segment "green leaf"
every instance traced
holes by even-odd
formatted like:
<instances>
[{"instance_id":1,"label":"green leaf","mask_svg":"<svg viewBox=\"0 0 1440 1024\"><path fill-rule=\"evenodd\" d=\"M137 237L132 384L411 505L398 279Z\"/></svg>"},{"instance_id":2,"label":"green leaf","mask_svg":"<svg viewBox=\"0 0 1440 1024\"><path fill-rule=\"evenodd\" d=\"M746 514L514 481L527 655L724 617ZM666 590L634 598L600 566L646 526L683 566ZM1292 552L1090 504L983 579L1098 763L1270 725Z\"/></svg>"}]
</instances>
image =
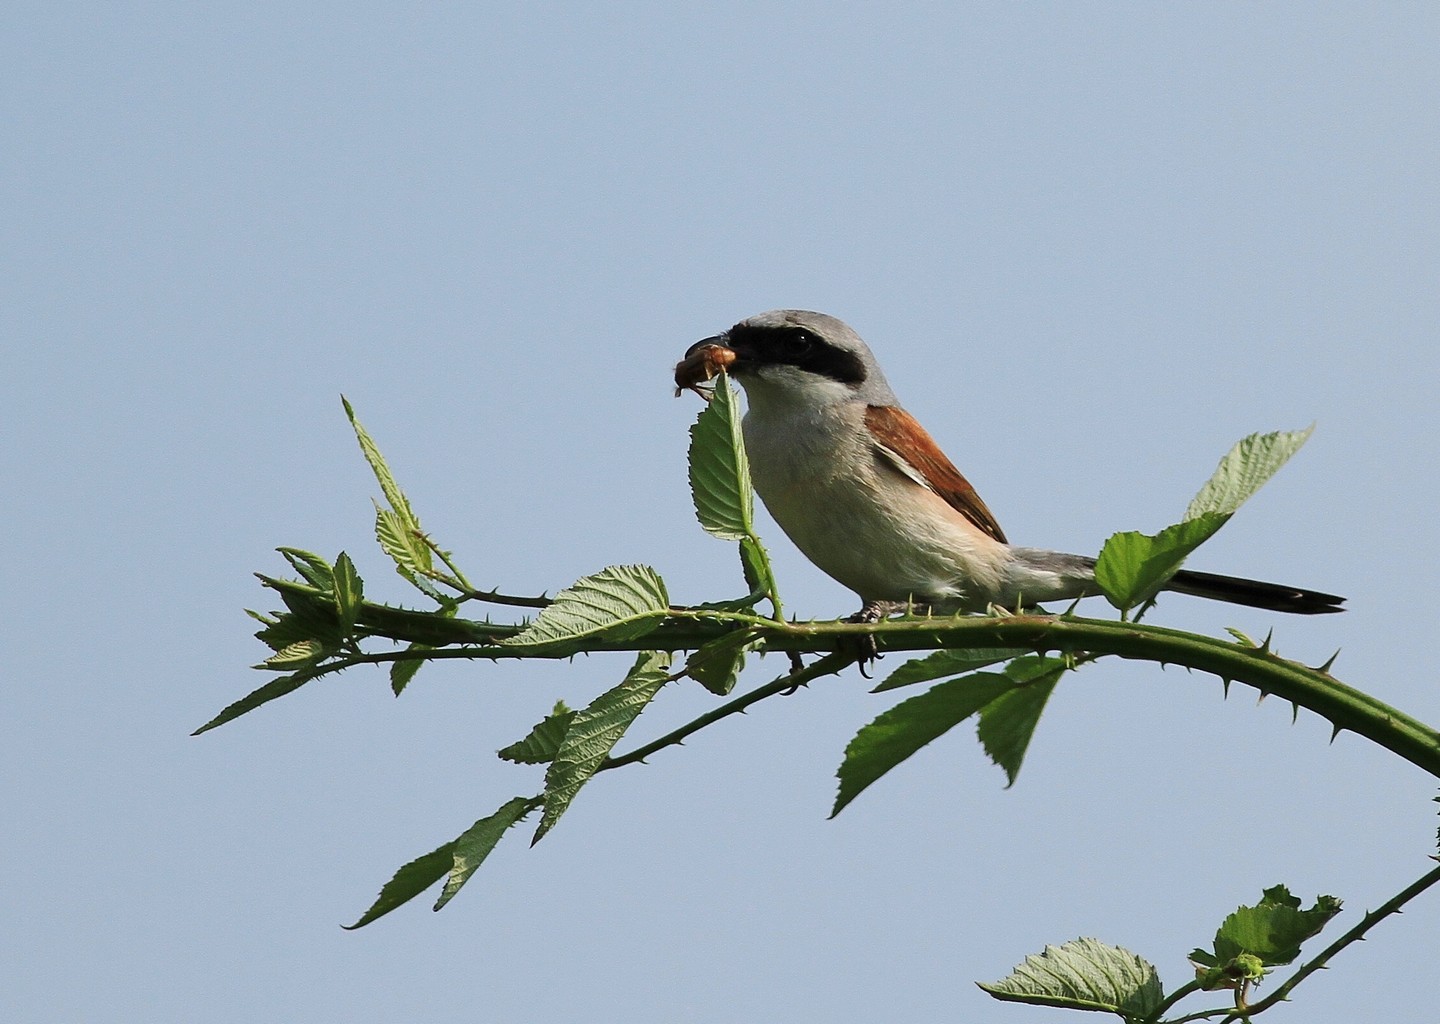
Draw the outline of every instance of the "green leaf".
<instances>
[{"instance_id":1,"label":"green leaf","mask_svg":"<svg viewBox=\"0 0 1440 1024\"><path fill-rule=\"evenodd\" d=\"M774 618L781 619L783 615L778 596L778 590L767 552L758 537L746 536L739 541L739 549L743 575L750 592L764 594L772 602Z\"/></svg>"},{"instance_id":2,"label":"green leaf","mask_svg":"<svg viewBox=\"0 0 1440 1024\"><path fill-rule=\"evenodd\" d=\"M1125 612L1151 599L1194 550L1216 533L1243 504L1306 442L1314 427L1301 431L1250 435L1239 442L1223 457L1215 472L1188 506L1183 521L1152 535L1135 532L1119 533L1106 540L1095 569L1096 582L1111 604Z\"/></svg>"},{"instance_id":3,"label":"green leaf","mask_svg":"<svg viewBox=\"0 0 1440 1024\"><path fill-rule=\"evenodd\" d=\"M1014 660L1005 670L1005 675L1016 682L1016 687L988 704L980 712L978 736L987 753L1007 774L1007 788L1014 783L1040 715L1059 680L1069 666L1064 659L1041 657L1027 657Z\"/></svg>"},{"instance_id":4,"label":"green leaf","mask_svg":"<svg viewBox=\"0 0 1440 1024\"><path fill-rule=\"evenodd\" d=\"M375 533L380 546L395 563L398 572L408 580L418 585L419 574L433 569L433 553L416 532L418 528L407 525L403 516L376 503L376 520Z\"/></svg>"},{"instance_id":5,"label":"green leaf","mask_svg":"<svg viewBox=\"0 0 1440 1024\"><path fill-rule=\"evenodd\" d=\"M387 914L420 894L448 874L447 885L433 909L438 911L454 896L493 849L505 832L541 803L541 797L516 797L506 802L493 814L476 822L457 838L406 864L383 887L376 901L355 923L344 927L348 930L358 929Z\"/></svg>"},{"instance_id":6,"label":"green leaf","mask_svg":"<svg viewBox=\"0 0 1440 1024\"><path fill-rule=\"evenodd\" d=\"M433 552L422 538L423 532L419 519L395 479L377 446L358 420L350 403L342 395L342 403L365 458L380 485L388 509L377 503L376 536L382 548L396 564L397 572L432 599L443 602L445 598L424 576L433 569Z\"/></svg>"},{"instance_id":7,"label":"green leaf","mask_svg":"<svg viewBox=\"0 0 1440 1024\"><path fill-rule=\"evenodd\" d=\"M642 565L608 567L593 575L582 578L570 587L561 591L527 628L504 642L510 645L536 647L568 643L596 636L619 640L639 638L658 625L668 611L669 601L663 580L652 568Z\"/></svg>"},{"instance_id":8,"label":"green leaf","mask_svg":"<svg viewBox=\"0 0 1440 1024\"><path fill-rule=\"evenodd\" d=\"M436 849L402 866L384 886L373 904L354 924L341 926L347 930L358 929L387 914L415 897L445 876L455 865L454 852L459 839L445 843Z\"/></svg>"},{"instance_id":9,"label":"green leaf","mask_svg":"<svg viewBox=\"0 0 1440 1024\"><path fill-rule=\"evenodd\" d=\"M391 509L399 516L406 529L417 532L421 529L419 520L392 474L378 448L356 417L353 408L346 398L342 395L342 404L358 440L363 455L373 472Z\"/></svg>"},{"instance_id":10,"label":"green leaf","mask_svg":"<svg viewBox=\"0 0 1440 1024\"><path fill-rule=\"evenodd\" d=\"M304 620L289 612L279 613L276 617L260 616L253 612L249 612L266 625L254 635L274 651L278 652L299 641L315 638L312 626Z\"/></svg>"},{"instance_id":11,"label":"green leaf","mask_svg":"<svg viewBox=\"0 0 1440 1024\"><path fill-rule=\"evenodd\" d=\"M352 561L346 553L342 551L337 558L334 568L333 589L335 607L342 626L347 634L352 631L363 603L363 583Z\"/></svg>"},{"instance_id":12,"label":"green leaf","mask_svg":"<svg viewBox=\"0 0 1440 1024\"><path fill-rule=\"evenodd\" d=\"M453 860L445 886L432 910L439 911L448 903L489 855L506 831L525 817L543 801L536 798L516 797L507 802L493 814L477 822L453 843Z\"/></svg>"},{"instance_id":13,"label":"green leaf","mask_svg":"<svg viewBox=\"0 0 1440 1024\"><path fill-rule=\"evenodd\" d=\"M321 667L311 670L303 670L273 679L227 707L211 720L193 732L191 736L197 736L235 719L267 703L292 692L324 672Z\"/></svg>"},{"instance_id":14,"label":"green leaf","mask_svg":"<svg viewBox=\"0 0 1440 1024\"><path fill-rule=\"evenodd\" d=\"M1313 425L1301 431L1253 434L1239 441L1221 460L1215 472L1190 503L1183 518L1188 521L1207 514L1231 515L1256 492L1306 443L1314 429Z\"/></svg>"},{"instance_id":15,"label":"green leaf","mask_svg":"<svg viewBox=\"0 0 1440 1024\"><path fill-rule=\"evenodd\" d=\"M1073 1009L1116 1013L1128 1021L1139 1021L1153 1015L1163 1002L1164 996L1158 973L1152 965L1129 951L1088 938L1080 938L1057 947L1047 945L1041 954L1028 956L1006 979L990 984L979 984L980 988L1000 1000Z\"/></svg>"},{"instance_id":16,"label":"green leaf","mask_svg":"<svg viewBox=\"0 0 1440 1024\"><path fill-rule=\"evenodd\" d=\"M391 665L390 677L392 691L397 698L405 689L424 663L424 659L417 658L396 661ZM406 647L406 652L422 652L434 649L431 645L415 642Z\"/></svg>"},{"instance_id":17,"label":"green leaf","mask_svg":"<svg viewBox=\"0 0 1440 1024\"><path fill-rule=\"evenodd\" d=\"M723 371L717 379L712 396L692 427L688 461L692 496L698 520L706 531L722 539L738 541L744 577L752 594L763 594L771 601L775 619L783 618L783 612L768 555L754 531L753 512L754 499L741 427L741 416L736 395Z\"/></svg>"},{"instance_id":18,"label":"green leaf","mask_svg":"<svg viewBox=\"0 0 1440 1024\"><path fill-rule=\"evenodd\" d=\"M1243 954L1257 956L1266 967L1292 963L1300 954L1301 943L1318 933L1341 908L1341 901L1331 896L1320 896L1309 910L1302 910L1300 901L1282 885L1265 890L1256 906L1242 906L1225 919L1215 936L1213 954L1197 949L1190 955L1193 961L1207 967L1223 966Z\"/></svg>"},{"instance_id":19,"label":"green leaf","mask_svg":"<svg viewBox=\"0 0 1440 1024\"><path fill-rule=\"evenodd\" d=\"M285 670L317 661L325 656L331 649L317 639L306 639L291 644L277 652L263 663L263 668Z\"/></svg>"},{"instance_id":20,"label":"green leaf","mask_svg":"<svg viewBox=\"0 0 1440 1024\"><path fill-rule=\"evenodd\" d=\"M711 692L720 697L730 693L736 684L747 652L755 641L754 634L744 629L738 629L707 642L689 656L685 668L686 673Z\"/></svg>"},{"instance_id":21,"label":"green leaf","mask_svg":"<svg viewBox=\"0 0 1440 1024\"><path fill-rule=\"evenodd\" d=\"M557 702L551 714L535 725L523 739L505 747L497 752L497 756L504 760L527 764L548 763L554 760L569 727L577 712L568 708L563 700Z\"/></svg>"},{"instance_id":22,"label":"green leaf","mask_svg":"<svg viewBox=\"0 0 1440 1024\"><path fill-rule=\"evenodd\" d=\"M862 728L848 745L837 773L839 787L831 818L875 781L923 747L1014 687L1015 681L1003 674L978 672L938 684L925 693L907 700L890 709Z\"/></svg>"},{"instance_id":23,"label":"green leaf","mask_svg":"<svg viewBox=\"0 0 1440 1024\"><path fill-rule=\"evenodd\" d=\"M553 827L582 787L595 773L628 728L668 680L670 657L667 652L642 652L623 681L575 714L546 774L544 815L531 842L533 846Z\"/></svg>"},{"instance_id":24,"label":"green leaf","mask_svg":"<svg viewBox=\"0 0 1440 1024\"><path fill-rule=\"evenodd\" d=\"M321 591L331 591L333 584L333 567L321 557L313 553L292 547L281 547L276 549L302 576L309 584Z\"/></svg>"},{"instance_id":25,"label":"green leaf","mask_svg":"<svg viewBox=\"0 0 1440 1024\"><path fill-rule=\"evenodd\" d=\"M690 432L689 473L696 514L703 528L713 535L726 540L738 541L753 534L753 500L736 396L724 372L717 379L712 398L700 413Z\"/></svg>"},{"instance_id":26,"label":"green leaf","mask_svg":"<svg viewBox=\"0 0 1440 1024\"><path fill-rule=\"evenodd\" d=\"M1025 649L984 648L939 650L925 657L913 659L901 665L881 683L872 689L872 693L884 692L921 682L958 675L991 665L1008 661L1026 653Z\"/></svg>"},{"instance_id":27,"label":"green leaf","mask_svg":"<svg viewBox=\"0 0 1440 1024\"><path fill-rule=\"evenodd\" d=\"M287 627L306 638L320 640L332 646L341 642L346 637L335 611L333 597L329 591L321 591L307 584L256 574L263 583L277 592L289 612ZM288 617L282 616L280 622Z\"/></svg>"},{"instance_id":28,"label":"green leaf","mask_svg":"<svg viewBox=\"0 0 1440 1024\"><path fill-rule=\"evenodd\" d=\"M1206 512L1198 518L1170 526L1153 536L1135 532L1118 533L1110 537L1102 548L1095 570L1095 579L1109 601L1117 608L1125 610L1138 606L1155 595L1195 549L1222 527L1229 517Z\"/></svg>"}]
</instances>

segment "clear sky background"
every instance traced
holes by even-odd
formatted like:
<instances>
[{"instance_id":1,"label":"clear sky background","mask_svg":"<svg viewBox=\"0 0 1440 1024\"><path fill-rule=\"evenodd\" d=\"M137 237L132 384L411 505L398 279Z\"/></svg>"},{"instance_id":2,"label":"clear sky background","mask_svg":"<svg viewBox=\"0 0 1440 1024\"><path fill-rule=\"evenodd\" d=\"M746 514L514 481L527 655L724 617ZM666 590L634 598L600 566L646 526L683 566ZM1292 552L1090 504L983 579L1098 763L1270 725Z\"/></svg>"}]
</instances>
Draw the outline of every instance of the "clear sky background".
<instances>
[{"instance_id":1,"label":"clear sky background","mask_svg":"<svg viewBox=\"0 0 1440 1024\"><path fill-rule=\"evenodd\" d=\"M1226 913L1274 883L1346 900L1337 932L1427 869L1436 833L1433 778L1317 718L1186 672L1104 663L1068 679L1056 694L1013 790L964 728L932 745L828 822L840 753L858 727L895 702L850 672L595 782L539 848L515 832L443 914L422 900L357 933L344 932L394 870L541 780L493 757L561 697L580 704L620 679L629 660L430 666L398 701L379 670L323 682L200 739L187 733L263 680L246 608L275 605L249 573L280 570L277 544L353 553L374 597L409 599L370 537L374 487L344 420L338 394L351 397L431 530L479 583L533 594L618 562L650 562L686 603L737 592L733 549L701 533L689 505L683 455L697 400L671 398L670 370L688 344L754 312L786 305L841 315L871 342L897 391L966 472L1015 541L1093 554L1110 532L1172 523L1230 443L1251 431L1319 425L1311 444L1191 564L1344 593L1349 614L1305 620L1169 597L1151 621L1213 633L1233 625L1314 663L1342 647L1336 675L1430 722L1440 721L1435 650L1440 381L1440 9L1432 4L45 4L12 2L0 16L3 207L0 594L1 1017L18 1022L452 1022L1053 1021L1069 1015L994 1003L976 989L1044 945L1090 934L1147 956L1173 987ZM1279 1022L1434 1021L1440 894L1432 891L1267 1018ZM765 521L790 610L819 618L851 612L855 599L805 563ZM634 728L645 739L714 705L698 687L672 687Z\"/></svg>"}]
</instances>

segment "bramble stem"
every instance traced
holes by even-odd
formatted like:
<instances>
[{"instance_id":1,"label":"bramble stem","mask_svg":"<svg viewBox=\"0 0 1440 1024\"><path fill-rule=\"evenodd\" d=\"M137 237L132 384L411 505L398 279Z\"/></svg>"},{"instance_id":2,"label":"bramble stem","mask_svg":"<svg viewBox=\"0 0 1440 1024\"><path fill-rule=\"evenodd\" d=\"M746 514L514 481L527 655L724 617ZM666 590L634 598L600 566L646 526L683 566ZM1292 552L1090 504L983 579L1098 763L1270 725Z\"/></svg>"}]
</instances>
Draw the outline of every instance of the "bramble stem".
<instances>
[{"instance_id":1,"label":"bramble stem","mask_svg":"<svg viewBox=\"0 0 1440 1024\"><path fill-rule=\"evenodd\" d=\"M608 758L596 771L602 771L637 762L666 747L678 744L697 731L734 714L740 713L761 700L806 684L816 678L837 673L857 661L854 655L835 652L826 655L809 665L781 676L771 682L730 701L700 716L683 726L621 756Z\"/></svg>"},{"instance_id":2,"label":"bramble stem","mask_svg":"<svg viewBox=\"0 0 1440 1024\"><path fill-rule=\"evenodd\" d=\"M1440 732L1322 671L1280 657L1264 646L1257 647L1150 625L1060 616L1031 615L910 618L864 624L835 621L778 623L750 613L709 610L672 614L643 635L617 640L597 635L543 649L509 647L500 641L519 630L518 626L484 623L366 603L359 618L362 628L372 636L453 648L424 652L427 657L521 658L567 658L585 652L656 650L693 650L737 625L752 627L768 651L818 653L843 650L860 636L873 635L880 651L1006 647L1112 656L1196 669L1270 693L1323 716L1338 730L1351 730L1440 778Z\"/></svg>"}]
</instances>

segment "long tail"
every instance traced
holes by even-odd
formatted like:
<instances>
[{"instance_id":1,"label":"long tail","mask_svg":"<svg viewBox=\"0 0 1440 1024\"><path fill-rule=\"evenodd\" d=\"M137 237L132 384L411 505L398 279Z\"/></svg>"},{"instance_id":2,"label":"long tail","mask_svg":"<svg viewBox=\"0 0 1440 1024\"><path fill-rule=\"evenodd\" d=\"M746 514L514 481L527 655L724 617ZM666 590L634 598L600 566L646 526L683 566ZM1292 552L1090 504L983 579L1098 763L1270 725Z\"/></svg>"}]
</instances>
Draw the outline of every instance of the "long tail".
<instances>
[{"instance_id":1,"label":"long tail","mask_svg":"<svg viewBox=\"0 0 1440 1024\"><path fill-rule=\"evenodd\" d=\"M1165 590L1236 604L1295 614L1323 614L1343 611L1344 597L1272 583L1190 570L1179 570L1166 582ZM1050 601L1097 595L1100 591L1094 581L1095 558L1035 548L1012 547L1013 566L1009 592L1004 596L1012 603L1019 598L1029 601Z\"/></svg>"},{"instance_id":2,"label":"long tail","mask_svg":"<svg viewBox=\"0 0 1440 1024\"><path fill-rule=\"evenodd\" d=\"M1344 598L1315 591L1253 580L1189 570L1180 570L1167 582L1165 589L1176 592L1230 603L1295 614L1321 614L1341 612Z\"/></svg>"}]
</instances>

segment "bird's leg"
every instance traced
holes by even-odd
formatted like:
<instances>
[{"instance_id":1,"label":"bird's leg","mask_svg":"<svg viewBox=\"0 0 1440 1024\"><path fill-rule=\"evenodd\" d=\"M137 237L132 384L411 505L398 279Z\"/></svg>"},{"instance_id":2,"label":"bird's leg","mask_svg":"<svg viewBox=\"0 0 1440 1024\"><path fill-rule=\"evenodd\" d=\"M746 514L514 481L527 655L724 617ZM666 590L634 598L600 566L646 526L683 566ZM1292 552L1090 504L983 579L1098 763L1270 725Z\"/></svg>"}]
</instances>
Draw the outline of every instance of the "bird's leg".
<instances>
[{"instance_id":1,"label":"bird's leg","mask_svg":"<svg viewBox=\"0 0 1440 1024\"><path fill-rule=\"evenodd\" d=\"M892 615L909 610L909 603L890 600L868 600L860 610L848 617L845 621L858 624L875 624ZM881 657L876 640L873 633L866 633L856 639L860 648L859 667L863 677L870 678L868 667Z\"/></svg>"},{"instance_id":2,"label":"bird's leg","mask_svg":"<svg viewBox=\"0 0 1440 1024\"><path fill-rule=\"evenodd\" d=\"M791 665L791 675L796 675L803 671L805 667L802 655L796 651L786 652ZM803 682L798 682L780 692L782 696L788 696L792 695L798 691Z\"/></svg>"}]
</instances>

